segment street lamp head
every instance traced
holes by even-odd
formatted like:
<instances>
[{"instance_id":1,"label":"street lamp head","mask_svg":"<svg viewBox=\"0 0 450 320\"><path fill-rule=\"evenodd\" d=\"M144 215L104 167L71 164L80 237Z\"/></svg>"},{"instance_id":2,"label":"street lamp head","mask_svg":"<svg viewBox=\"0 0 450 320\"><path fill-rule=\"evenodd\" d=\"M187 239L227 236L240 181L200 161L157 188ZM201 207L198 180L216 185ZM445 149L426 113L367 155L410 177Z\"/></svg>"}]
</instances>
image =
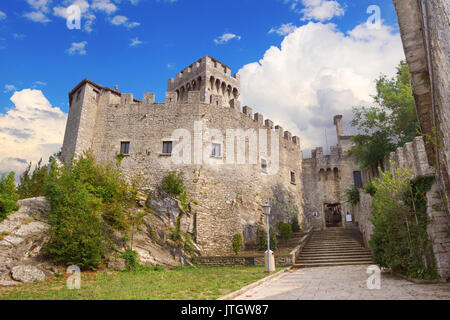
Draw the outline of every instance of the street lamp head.
<instances>
[{"instance_id":1,"label":"street lamp head","mask_svg":"<svg viewBox=\"0 0 450 320\"><path fill-rule=\"evenodd\" d=\"M271 207L272 206L270 206L268 201L266 201L266 202L263 206L263 208L264 214L268 216L269 214L270 216Z\"/></svg>"}]
</instances>

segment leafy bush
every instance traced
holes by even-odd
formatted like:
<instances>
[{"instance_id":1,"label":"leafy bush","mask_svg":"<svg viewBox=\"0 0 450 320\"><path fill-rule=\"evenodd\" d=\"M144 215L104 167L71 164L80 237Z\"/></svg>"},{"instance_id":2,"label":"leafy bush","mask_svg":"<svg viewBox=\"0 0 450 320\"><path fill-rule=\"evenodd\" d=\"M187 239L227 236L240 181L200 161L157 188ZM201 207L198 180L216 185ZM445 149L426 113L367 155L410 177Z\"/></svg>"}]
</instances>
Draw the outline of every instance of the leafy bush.
<instances>
[{"instance_id":1,"label":"leafy bush","mask_svg":"<svg viewBox=\"0 0 450 320\"><path fill-rule=\"evenodd\" d=\"M257 232L258 245L258 249L262 251L266 251L267 249L267 235L266 230L260 227L258 227ZM274 251L275 250L277 249L278 242L275 231L271 228L269 230L270 245L270 249Z\"/></svg>"},{"instance_id":2,"label":"leafy bush","mask_svg":"<svg viewBox=\"0 0 450 320\"><path fill-rule=\"evenodd\" d=\"M279 224L278 228L281 238L285 240L286 241L290 238L291 238L292 233L292 229L290 224L282 221Z\"/></svg>"},{"instance_id":3,"label":"leafy bush","mask_svg":"<svg viewBox=\"0 0 450 320\"><path fill-rule=\"evenodd\" d=\"M241 249L243 242L242 235L240 234L235 234L232 239L232 244L233 250L236 256L237 255L238 255Z\"/></svg>"},{"instance_id":4,"label":"leafy bush","mask_svg":"<svg viewBox=\"0 0 450 320\"><path fill-rule=\"evenodd\" d=\"M401 168L392 172L380 172L381 177L372 181L377 191L371 205L372 209L370 221L374 224L374 232L369 241L373 254L374 262L383 267L389 267L395 272L419 279L433 279L437 277L436 266L431 243L426 230L429 220L427 209L426 193L433 183L435 177L420 177L413 182L411 178L411 169Z\"/></svg>"},{"instance_id":5,"label":"leafy bush","mask_svg":"<svg viewBox=\"0 0 450 320\"><path fill-rule=\"evenodd\" d=\"M30 178L31 162L20 178L20 182L17 188L20 198L21 199L31 198L45 195L45 181L48 175L48 166L42 166L42 158L37 164Z\"/></svg>"},{"instance_id":6,"label":"leafy bush","mask_svg":"<svg viewBox=\"0 0 450 320\"><path fill-rule=\"evenodd\" d=\"M357 185L352 185L345 190L346 198L347 202L348 202L353 205L355 205L359 203L360 199L359 190L356 186Z\"/></svg>"},{"instance_id":7,"label":"leafy bush","mask_svg":"<svg viewBox=\"0 0 450 320\"><path fill-rule=\"evenodd\" d=\"M180 195L185 191L184 182L184 173L182 172L178 172L173 171L168 174L162 181L162 182L161 186L164 191L172 195L176 196Z\"/></svg>"},{"instance_id":8,"label":"leafy bush","mask_svg":"<svg viewBox=\"0 0 450 320\"><path fill-rule=\"evenodd\" d=\"M48 233L50 237L49 241L44 247L44 252L54 263L67 265L72 264L77 265L83 269L95 269L102 263L104 254L111 245L111 229L122 231L128 230L130 226L124 209L134 205L137 192L134 187L126 183L120 171L112 165L103 166L95 162L92 153L87 152L77 159L73 159L70 166L57 167L54 161L45 183L45 194L51 205L51 211L48 215L50 226Z\"/></svg>"},{"instance_id":9,"label":"leafy bush","mask_svg":"<svg viewBox=\"0 0 450 320\"><path fill-rule=\"evenodd\" d=\"M1 175L0 178L0 222L4 220L11 212L18 210L17 201L20 197L16 191L15 184L15 176L13 171L7 175Z\"/></svg>"},{"instance_id":10,"label":"leafy bush","mask_svg":"<svg viewBox=\"0 0 450 320\"><path fill-rule=\"evenodd\" d=\"M366 184L363 189L364 193L369 194L373 197L375 194L376 193L376 189L372 181L371 181L367 183Z\"/></svg>"},{"instance_id":11,"label":"leafy bush","mask_svg":"<svg viewBox=\"0 0 450 320\"><path fill-rule=\"evenodd\" d=\"M295 214L292 219L291 222L291 226L292 232L299 232L301 231L299 223L297 214Z\"/></svg>"},{"instance_id":12,"label":"leafy bush","mask_svg":"<svg viewBox=\"0 0 450 320\"><path fill-rule=\"evenodd\" d=\"M140 265L139 266L138 256L138 252L133 250L130 248L127 249L127 250L121 253L120 258L124 259L125 261L126 269L127 271L136 270L138 269Z\"/></svg>"}]
</instances>

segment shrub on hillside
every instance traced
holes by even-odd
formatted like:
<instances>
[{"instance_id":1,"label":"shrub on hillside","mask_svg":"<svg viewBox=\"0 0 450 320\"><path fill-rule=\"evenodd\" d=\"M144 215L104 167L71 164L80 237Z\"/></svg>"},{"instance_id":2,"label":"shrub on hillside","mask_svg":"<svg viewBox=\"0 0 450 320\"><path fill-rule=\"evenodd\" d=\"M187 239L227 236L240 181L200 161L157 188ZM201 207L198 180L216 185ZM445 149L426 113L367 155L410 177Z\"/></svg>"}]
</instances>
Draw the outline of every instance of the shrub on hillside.
<instances>
[{"instance_id":1,"label":"shrub on hillside","mask_svg":"<svg viewBox=\"0 0 450 320\"><path fill-rule=\"evenodd\" d=\"M184 173L182 172L178 172L178 173L174 171L168 174L162 181L161 188L166 192L172 195L177 196L181 194L185 191L184 182Z\"/></svg>"},{"instance_id":2,"label":"shrub on hillside","mask_svg":"<svg viewBox=\"0 0 450 320\"><path fill-rule=\"evenodd\" d=\"M53 163L48 177L45 183L45 194L51 205L51 211L48 215L50 226L48 233L51 239L44 247L44 252L54 263L67 265L74 264L83 269L95 269L101 264L103 256L111 245L111 229L122 231L129 229L125 208L135 205L135 189L126 183L120 171L112 165L103 166L97 163L91 153L85 153L84 155L72 161L70 167L58 167Z\"/></svg>"},{"instance_id":3,"label":"shrub on hillside","mask_svg":"<svg viewBox=\"0 0 450 320\"><path fill-rule=\"evenodd\" d=\"M2 175L0 177L0 222L4 220L10 213L16 211L18 208L17 204L16 204L19 197L18 193L16 192L15 181L15 176L13 172Z\"/></svg>"}]
</instances>

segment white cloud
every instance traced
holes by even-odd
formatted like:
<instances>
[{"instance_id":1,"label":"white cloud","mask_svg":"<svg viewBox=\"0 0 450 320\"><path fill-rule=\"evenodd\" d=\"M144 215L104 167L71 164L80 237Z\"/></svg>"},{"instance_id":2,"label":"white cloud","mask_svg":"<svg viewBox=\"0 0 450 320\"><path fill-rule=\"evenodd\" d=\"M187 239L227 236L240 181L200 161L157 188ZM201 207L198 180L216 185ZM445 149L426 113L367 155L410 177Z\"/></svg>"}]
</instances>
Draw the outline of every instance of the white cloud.
<instances>
[{"instance_id":1,"label":"white cloud","mask_svg":"<svg viewBox=\"0 0 450 320\"><path fill-rule=\"evenodd\" d=\"M111 23L114 25L119 26L124 26L129 29L134 28L140 25L140 23L136 22L129 22L127 17L118 15L111 19Z\"/></svg>"},{"instance_id":2,"label":"white cloud","mask_svg":"<svg viewBox=\"0 0 450 320\"><path fill-rule=\"evenodd\" d=\"M7 16L4 12L0 11L0 21L6 19Z\"/></svg>"},{"instance_id":3,"label":"white cloud","mask_svg":"<svg viewBox=\"0 0 450 320\"><path fill-rule=\"evenodd\" d=\"M82 42L75 43L77 42L72 43L71 47L65 51L70 55L86 55L87 51L86 50L87 41L82 41Z\"/></svg>"},{"instance_id":4,"label":"white cloud","mask_svg":"<svg viewBox=\"0 0 450 320\"><path fill-rule=\"evenodd\" d=\"M289 23L287 24L283 24L280 26L275 28L271 28L268 33L270 34L275 33L281 36L285 36L291 33L297 29L297 28L293 23Z\"/></svg>"},{"instance_id":5,"label":"white cloud","mask_svg":"<svg viewBox=\"0 0 450 320\"><path fill-rule=\"evenodd\" d=\"M303 15L301 20L316 20L321 22L330 20L336 16L343 16L345 13L345 11L338 1L332 0L285 0L286 3L290 3L291 9ZM302 9L298 9L301 4L303 7Z\"/></svg>"},{"instance_id":6,"label":"white cloud","mask_svg":"<svg viewBox=\"0 0 450 320\"><path fill-rule=\"evenodd\" d=\"M51 21L43 12L39 11L35 11L33 12L29 12L24 14L24 18L25 17L35 22L43 23L47 23Z\"/></svg>"},{"instance_id":7,"label":"white cloud","mask_svg":"<svg viewBox=\"0 0 450 320\"><path fill-rule=\"evenodd\" d=\"M134 47L139 45L144 43L138 39L140 38L137 37L132 39L131 40L131 41L129 45L130 47Z\"/></svg>"},{"instance_id":8,"label":"white cloud","mask_svg":"<svg viewBox=\"0 0 450 320\"><path fill-rule=\"evenodd\" d=\"M46 15L49 11L49 6L52 1L53 0L26 0L27 2L34 11L25 13L24 16L25 17L35 22L43 23L47 23L51 21Z\"/></svg>"},{"instance_id":9,"label":"white cloud","mask_svg":"<svg viewBox=\"0 0 450 320\"><path fill-rule=\"evenodd\" d=\"M46 13L49 11L48 6L52 1L53 0L27 0L27 2L34 10L41 11Z\"/></svg>"},{"instance_id":10,"label":"white cloud","mask_svg":"<svg viewBox=\"0 0 450 320\"><path fill-rule=\"evenodd\" d=\"M9 110L4 114L0 113L0 148L2 151L0 155L0 172L5 172L14 171L19 174L25 169L29 160L36 164L41 157L45 163L51 155L59 150L63 141L65 126L67 115L57 107L53 107L40 90L25 89L21 91L15 92L11 99L15 106Z\"/></svg>"},{"instance_id":11,"label":"white cloud","mask_svg":"<svg viewBox=\"0 0 450 320\"><path fill-rule=\"evenodd\" d=\"M46 86L47 84L46 82L40 81L37 81L33 82L33 88L40 86Z\"/></svg>"},{"instance_id":12,"label":"white cloud","mask_svg":"<svg viewBox=\"0 0 450 320\"><path fill-rule=\"evenodd\" d=\"M246 65L239 71L241 78L241 100L244 105L248 105L301 138L303 148L307 149L325 145L324 130L327 128L329 146L336 143L333 115L344 114L345 129L349 129L348 123L352 118L352 106L371 104L371 95L375 94L375 80L381 73L391 75L395 74L395 67L404 57L400 34L392 34L391 28L384 25L380 30L369 30L365 23L356 27L347 34L340 32L335 24L310 23L300 27L284 38L280 48L274 46L268 49L260 61Z\"/></svg>"},{"instance_id":13,"label":"white cloud","mask_svg":"<svg viewBox=\"0 0 450 320\"><path fill-rule=\"evenodd\" d=\"M229 41L233 39L235 39L240 40L241 38L242 37L235 34L229 33L224 33L224 34L220 36L213 40L217 44L225 44Z\"/></svg>"},{"instance_id":14,"label":"white cloud","mask_svg":"<svg viewBox=\"0 0 450 320\"><path fill-rule=\"evenodd\" d=\"M92 9L98 11L102 11L108 14L111 14L118 10L117 6L114 4L109 1L111 0L93 0L92 5L91 4Z\"/></svg>"},{"instance_id":15,"label":"white cloud","mask_svg":"<svg viewBox=\"0 0 450 320\"><path fill-rule=\"evenodd\" d=\"M10 84L6 84L4 87L4 93L6 93L17 90L17 89L14 85Z\"/></svg>"}]
</instances>

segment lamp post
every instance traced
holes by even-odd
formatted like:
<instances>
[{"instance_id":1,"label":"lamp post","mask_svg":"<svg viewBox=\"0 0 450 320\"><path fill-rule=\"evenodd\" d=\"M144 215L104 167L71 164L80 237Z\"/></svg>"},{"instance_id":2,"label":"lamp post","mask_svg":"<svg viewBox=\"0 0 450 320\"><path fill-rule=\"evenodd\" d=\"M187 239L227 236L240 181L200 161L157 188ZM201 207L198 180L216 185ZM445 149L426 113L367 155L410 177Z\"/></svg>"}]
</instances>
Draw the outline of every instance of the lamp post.
<instances>
[{"instance_id":1,"label":"lamp post","mask_svg":"<svg viewBox=\"0 0 450 320\"><path fill-rule=\"evenodd\" d=\"M269 219L271 208L271 207L267 201L263 206L263 210L265 215L266 215L267 235L267 243L266 262L266 272L270 272L275 269L274 262L273 262L271 266L271 261L273 258L270 248L270 228Z\"/></svg>"}]
</instances>

